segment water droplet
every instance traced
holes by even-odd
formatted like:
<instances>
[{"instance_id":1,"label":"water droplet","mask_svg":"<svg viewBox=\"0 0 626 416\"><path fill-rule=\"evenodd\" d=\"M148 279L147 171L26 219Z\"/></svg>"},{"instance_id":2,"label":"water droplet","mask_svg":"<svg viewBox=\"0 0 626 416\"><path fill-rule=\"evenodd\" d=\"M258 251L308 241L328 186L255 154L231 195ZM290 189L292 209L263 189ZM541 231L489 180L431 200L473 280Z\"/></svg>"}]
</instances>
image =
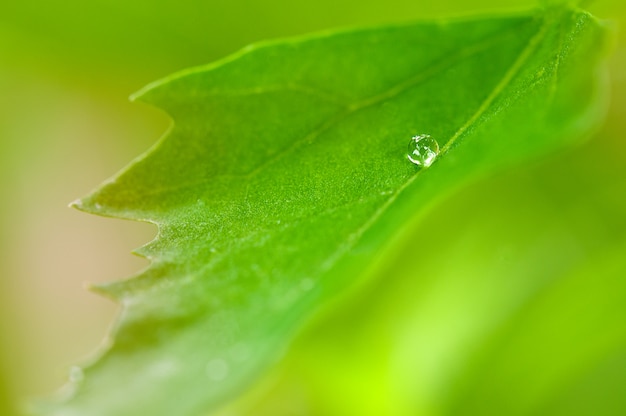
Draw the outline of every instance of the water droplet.
<instances>
[{"instance_id":1,"label":"water droplet","mask_svg":"<svg viewBox=\"0 0 626 416\"><path fill-rule=\"evenodd\" d=\"M408 159L415 164L422 167L429 167L435 160L439 152L439 146L436 140L429 135L425 134L417 135L411 138L408 148Z\"/></svg>"},{"instance_id":2,"label":"water droplet","mask_svg":"<svg viewBox=\"0 0 626 416\"><path fill-rule=\"evenodd\" d=\"M225 360L221 359L214 359L209 362L206 366L206 371L209 378L215 381L221 381L225 379L228 375L230 369L228 364Z\"/></svg>"}]
</instances>

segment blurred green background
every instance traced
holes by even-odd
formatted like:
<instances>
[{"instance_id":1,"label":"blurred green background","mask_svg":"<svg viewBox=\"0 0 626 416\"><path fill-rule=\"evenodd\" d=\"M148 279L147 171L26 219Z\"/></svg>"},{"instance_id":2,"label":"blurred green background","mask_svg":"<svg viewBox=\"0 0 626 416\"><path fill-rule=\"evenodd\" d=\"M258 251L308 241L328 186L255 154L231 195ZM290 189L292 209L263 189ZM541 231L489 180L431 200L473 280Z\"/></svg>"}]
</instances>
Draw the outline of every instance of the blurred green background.
<instances>
[{"instance_id":1,"label":"blurred green background","mask_svg":"<svg viewBox=\"0 0 626 416\"><path fill-rule=\"evenodd\" d=\"M50 393L62 384L72 363L83 360L100 344L117 311L115 304L84 289L85 283L123 278L146 266L145 261L127 254L153 237L152 226L87 216L66 208L69 202L84 195L150 146L170 124L166 116L157 110L128 102L127 97L144 85L178 70L210 62L258 40L296 35L329 28L409 21L423 18L514 11L536 5L530 1L397 0L386 1L324 0L297 3L284 0L184 0L90 1L27 0L0 5L0 177L2 261L0 265L0 414L7 414L8 397L31 397ZM425 232L439 236L424 254L423 273L433 279L465 280L488 273L498 277L510 273L522 276L547 268L543 274L549 278L551 270L576 266L581 259L621 250L625 247L626 187L626 36L618 30L615 52L611 60L611 105L605 126L584 145L515 170L500 178L486 179L443 204L415 234L417 243ZM626 6L622 1L598 1L588 6L597 16L615 21L617 29L626 22ZM440 291L422 312L420 326L439 321L436 308L459 307L459 299ZM373 318L379 331L393 316L384 302ZM499 296L499 289L484 278L482 297ZM324 339L327 330L311 329L302 339ZM386 289L389 305L408 288ZM315 363L313 355L300 346L295 357L308 356ZM407 275L416 271L395 270L392 263L385 270ZM321 415L331 394L319 398ZM438 335L450 343L456 338L453 333ZM427 289L412 286L411 293L428 293ZM452 350L444 357L461 357ZM441 215L455 220L439 221Z\"/></svg>"}]
</instances>

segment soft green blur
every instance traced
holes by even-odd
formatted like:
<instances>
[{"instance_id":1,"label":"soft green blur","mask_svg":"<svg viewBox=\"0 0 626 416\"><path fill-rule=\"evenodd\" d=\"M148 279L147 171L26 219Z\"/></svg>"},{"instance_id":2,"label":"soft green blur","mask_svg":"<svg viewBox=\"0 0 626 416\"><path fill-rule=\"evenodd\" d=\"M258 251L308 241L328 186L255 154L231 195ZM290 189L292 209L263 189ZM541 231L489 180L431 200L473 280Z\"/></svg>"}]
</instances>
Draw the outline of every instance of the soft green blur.
<instances>
[{"instance_id":1,"label":"soft green blur","mask_svg":"<svg viewBox=\"0 0 626 416\"><path fill-rule=\"evenodd\" d=\"M281 365L241 402L234 405L235 414L273 415L304 407L314 410L304 414L415 415L622 415L626 409L626 333L624 326L626 314L626 197L624 191L626 155L603 133L587 144L468 187L431 212L413 232L415 246L405 246L378 268L369 284L346 295L322 314L295 342ZM588 161L584 169L572 169L583 161ZM553 394L546 403L545 394Z\"/></svg>"},{"instance_id":2,"label":"soft green blur","mask_svg":"<svg viewBox=\"0 0 626 416\"><path fill-rule=\"evenodd\" d=\"M0 219L2 257L0 287L1 351L0 369L7 368L0 380L0 415L6 391L18 397L46 394L61 385L71 364L88 356L102 339L117 310L113 303L85 291L81 284L122 278L146 265L127 253L150 239L154 231L148 226L86 216L65 208L70 201L86 193L148 147L166 128L168 121L162 113L127 101L127 96L149 82L180 69L209 62L255 41L337 27L404 21L419 18L514 10L536 3L532 1L421 1L395 0L376 2L325 0L305 3L282 0L144 1L99 0L90 2L39 0L3 3L0 12ZM415 234L418 241L423 234L439 236L417 269L454 284L467 285L486 270L499 277L515 265L516 277L541 282L546 263L585 268L582 259L618 250L624 247L626 133L626 37L620 31L612 64L612 102L605 128L582 147L537 163L528 171L522 168L503 178L486 181L441 206ZM420 288L399 286L383 293L392 300L379 302L380 313L370 312L375 323L357 334L365 342L376 338L372 334L397 317L388 306L403 299L392 294L422 293ZM308 339L323 339L312 334L332 334L332 325L321 326L303 335L291 360L317 366L327 358L341 356L336 350L323 354L324 342L313 351L300 346ZM626 7L622 1L597 1L590 6L595 14L626 24ZM427 334L446 324L444 311L428 310L414 323L407 317L407 325L426 325L416 334ZM313 393L320 409L335 408L342 398L332 396L333 384L321 379ZM481 300L503 294L487 280L480 280L487 287L470 297L471 287L464 294L493 313ZM452 361L464 358L453 344L462 334L451 331L439 337ZM458 305L456 294L440 289L431 300L432 308ZM415 398L425 410L444 393L419 387L425 397ZM375 397L376 372L357 368L371 396ZM532 366L538 357L528 352L517 365ZM433 365L425 370L442 379L450 374ZM510 262L503 265L489 253L499 249ZM380 275L411 273L385 265ZM470 395L461 380L455 398ZM337 382L350 382L350 374L334 374ZM362 354L377 354L385 349L374 346ZM368 359L358 355L354 365ZM407 348L420 344L408 339ZM410 254L396 260L401 265ZM549 225L559 222L552 234ZM304 375L314 368L303 368Z\"/></svg>"}]
</instances>

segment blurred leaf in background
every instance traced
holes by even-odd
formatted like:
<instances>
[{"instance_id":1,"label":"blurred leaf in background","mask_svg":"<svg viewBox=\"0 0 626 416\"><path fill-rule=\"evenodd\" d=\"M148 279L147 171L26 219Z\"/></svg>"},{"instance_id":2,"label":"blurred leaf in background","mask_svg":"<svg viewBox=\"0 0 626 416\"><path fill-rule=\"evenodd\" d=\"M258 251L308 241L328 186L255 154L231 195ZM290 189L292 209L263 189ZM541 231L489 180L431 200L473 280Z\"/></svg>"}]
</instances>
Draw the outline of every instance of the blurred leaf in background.
<instances>
[{"instance_id":1,"label":"blurred leaf in background","mask_svg":"<svg viewBox=\"0 0 626 416\"><path fill-rule=\"evenodd\" d=\"M162 1L144 2L100 1L87 3L38 0L4 3L0 8L0 143L2 219L2 316L7 328L1 339L10 358L8 378L17 396L44 394L62 383L69 365L95 348L117 310L111 303L83 290L81 282L112 280L131 274L146 264L125 254L150 239L154 231L146 226L87 217L65 209L68 202L85 193L149 146L169 123L162 114L127 102L126 97L147 83L182 68L207 63L254 41L340 26L407 21L419 18L512 10L535 4L530 1L509 2L456 0L433 2L397 0L388 3L326 0L308 3L277 1ZM506 245L530 247L525 250L504 250L507 259L522 270L540 270L544 258L531 255L534 249L560 252L559 246L574 232L576 239L592 243L561 257L571 265L604 251L619 250L624 214L624 182L626 115L626 40L621 31L612 63L612 101L606 127L582 148L533 166L531 174L522 169L501 179L486 180L442 205L436 212L447 212L446 218L458 218L457 229L467 229L453 250L441 241L440 246L451 269L448 275L468 279L484 273L483 267L498 269L488 253L501 248L497 241L508 237ZM624 1L597 1L590 10L600 17L626 22ZM562 238L547 237L543 246L533 243L553 221L562 220L560 207L571 209L572 221L560 224ZM490 212L486 202L494 193L516 189L520 196ZM427 234L445 237L443 230L433 234L435 216L414 232L417 241ZM554 176L574 185L541 192L546 179ZM484 230L481 225L501 216L502 228ZM286 363L300 362L300 341ZM315 363L321 353L304 348L303 354L314 355L308 363ZM425 271L440 264L435 256L423 266ZM445 305L449 296L444 291L433 305ZM578 182L567 178L571 171L582 175ZM605 371L620 368L619 359ZM320 406L333 397L327 393Z\"/></svg>"},{"instance_id":2,"label":"blurred leaf in background","mask_svg":"<svg viewBox=\"0 0 626 416\"><path fill-rule=\"evenodd\" d=\"M607 89L599 67L606 57L607 30L589 14L559 7L530 14L388 26L335 33L261 45L214 65L184 72L154 84L142 92L139 98L165 109L176 123L165 139L121 174L76 204L80 209L101 215L149 221L159 225L159 236L140 252L152 261L150 268L132 280L107 285L99 289L125 306L110 350L84 372L75 396L48 414L184 415L214 408L278 358L305 317L359 279L373 261L385 257L389 240L402 240L403 230L438 200L470 179L576 142L603 118ZM423 128L439 140L441 151L434 165L418 172L406 158L406 140ZM133 380L120 392L119 379ZM247 350L247 360L231 350ZM427 239L420 244L410 243L418 251ZM381 414L398 414L380 409Z\"/></svg>"},{"instance_id":3,"label":"blurred leaf in background","mask_svg":"<svg viewBox=\"0 0 626 416\"><path fill-rule=\"evenodd\" d=\"M364 415L388 414L547 415L622 415L625 409L626 311L626 226L624 189L625 165L613 164L625 156L604 158L604 149L585 146L468 187L431 212L412 233L414 244L405 246L378 268L369 284L341 298L298 338L280 367L242 401L225 410L223 414L288 414L296 411L305 414L342 415L349 411ZM588 169L570 169L584 157L593 157Z\"/></svg>"}]
</instances>

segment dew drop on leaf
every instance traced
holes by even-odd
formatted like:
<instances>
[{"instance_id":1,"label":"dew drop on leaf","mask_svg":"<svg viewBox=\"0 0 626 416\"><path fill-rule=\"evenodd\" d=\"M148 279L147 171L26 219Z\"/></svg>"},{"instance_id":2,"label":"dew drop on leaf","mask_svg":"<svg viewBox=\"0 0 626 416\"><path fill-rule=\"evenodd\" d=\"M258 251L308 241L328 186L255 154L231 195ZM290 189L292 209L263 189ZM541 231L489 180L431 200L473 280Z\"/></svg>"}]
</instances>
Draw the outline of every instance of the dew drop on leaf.
<instances>
[{"instance_id":1,"label":"dew drop on leaf","mask_svg":"<svg viewBox=\"0 0 626 416\"><path fill-rule=\"evenodd\" d=\"M435 160L439 152L439 146L436 140L429 135L425 134L421 134L412 137L409 143L408 150L408 159L415 164L422 167L429 167Z\"/></svg>"}]
</instances>

